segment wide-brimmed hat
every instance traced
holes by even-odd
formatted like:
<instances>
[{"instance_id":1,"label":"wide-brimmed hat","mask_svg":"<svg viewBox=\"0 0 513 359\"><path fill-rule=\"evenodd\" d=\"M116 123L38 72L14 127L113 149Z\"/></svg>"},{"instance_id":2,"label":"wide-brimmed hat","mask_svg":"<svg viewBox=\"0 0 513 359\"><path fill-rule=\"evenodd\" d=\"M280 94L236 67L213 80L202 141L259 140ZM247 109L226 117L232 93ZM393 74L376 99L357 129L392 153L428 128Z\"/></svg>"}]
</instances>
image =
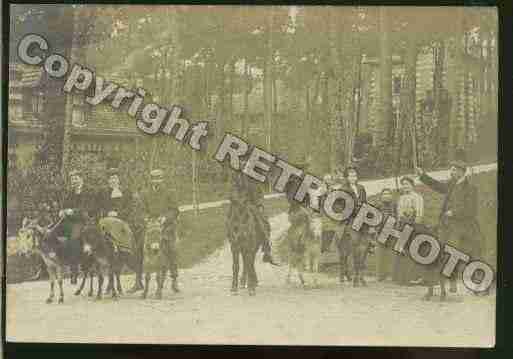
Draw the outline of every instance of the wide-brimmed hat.
<instances>
[{"instance_id":1,"label":"wide-brimmed hat","mask_svg":"<svg viewBox=\"0 0 513 359\"><path fill-rule=\"evenodd\" d=\"M401 178L400 182L401 186L404 182L408 182L413 186L415 186L415 182L414 179L408 176L405 176Z\"/></svg>"},{"instance_id":2,"label":"wide-brimmed hat","mask_svg":"<svg viewBox=\"0 0 513 359\"><path fill-rule=\"evenodd\" d=\"M155 169L150 172L150 181L153 183L162 183L164 180L164 172L160 169Z\"/></svg>"}]
</instances>

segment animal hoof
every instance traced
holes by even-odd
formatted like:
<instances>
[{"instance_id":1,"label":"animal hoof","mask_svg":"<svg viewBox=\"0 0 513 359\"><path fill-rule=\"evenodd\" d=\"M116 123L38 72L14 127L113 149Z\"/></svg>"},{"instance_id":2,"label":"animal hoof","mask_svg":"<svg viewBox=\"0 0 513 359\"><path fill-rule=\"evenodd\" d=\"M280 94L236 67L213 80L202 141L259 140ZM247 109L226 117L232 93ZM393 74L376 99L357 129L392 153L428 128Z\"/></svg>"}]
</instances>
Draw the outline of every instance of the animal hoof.
<instances>
[{"instance_id":1,"label":"animal hoof","mask_svg":"<svg viewBox=\"0 0 513 359\"><path fill-rule=\"evenodd\" d=\"M147 297L147 295L146 294L142 294L140 297L140 299L141 299L145 300Z\"/></svg>"},{"instance_id":2,"label":"animal hoof","mask_svg":"<svg viewBox=\"0 0 513 359\"><path fill-rule=\"evenodd\" d=\"M74 295L77 296L81 294L81 292L82 291L78 290L74 292Z\"/></svg>"},{"instance_id":3,"label":"animal hoof","mask_svg":"<svg viewBox=\"0 0 513 359\"><path fill-rule=\"evenodd\" d=\"M60 304L64 303L64 298L62 297L60 297L58 301L59 305Z\"/></svg>"},{"instance_id":4,"label":"animal hoof","mask_svg":"<svg viewBox=\"0 0 513 359\"><path fill-rule=\"evenodd\" d=\"M121 287L118 287L117 290L119 294L123 294L123 291Z\"/></svg>"},{"instance_id":5,"label":"animal hoof","mask_svg":"<svg viewBox=\"0 0 513 359\"><path fill-rule=\"evenodd\" d=\"M157 292L155 295L155 299L159 299L158 300L162 299L162 292Z\"/></svg>"},{"instance_id":6,"label":"animal hoof","mask_svg":"<svg viewBox=\"0 0 513 359\"><path fill-rule=\"evenodd\" d=\"M255 289L249 289L248 291L250 296L255 296L256 294L256 293Z\"/></svg>"},{"instance_id":7,"label":"animal hoof","mask_svg":"<svg viewBox=\"0 0 513 359\"><path fill-rule=\"evenodd\" d=\"M92 297L93 296L93 292L88 292L88 297Z\"/></svg>"},{"instance_id":8,"label":"animal hoof","mask_svg":"<svg viewBox=\"0 0 513 359\"><path fill-rule=\"evenodd\" d=\"M51 304L53 302L53 298L47 298L46 301L47 304Z\"/></svg>"}]
</instances>

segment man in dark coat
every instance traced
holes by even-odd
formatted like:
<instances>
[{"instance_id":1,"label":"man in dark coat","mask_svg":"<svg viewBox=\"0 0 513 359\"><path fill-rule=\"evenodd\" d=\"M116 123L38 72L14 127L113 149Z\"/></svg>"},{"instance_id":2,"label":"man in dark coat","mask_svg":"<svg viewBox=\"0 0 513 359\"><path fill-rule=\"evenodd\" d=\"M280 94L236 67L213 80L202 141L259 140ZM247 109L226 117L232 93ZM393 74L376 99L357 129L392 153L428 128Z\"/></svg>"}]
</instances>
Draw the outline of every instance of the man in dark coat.
<instances>
[{"instance_id":1,"label":"man in dark coat","mask_svg":"<svg viewBox=\"0 0 513 359\"><path fill-rule=\"evenodd\" d=\"M466 165L463 161L459 160L451 162L450 173L450 180L447 182L441 182L434 179L426 174L423 169L417 167L417 173L420 177L420 181L427 185L435 191L445 195L439 219L439 239L442 243L449 244L468 254L471 258L475 258L479 255L481 235L476 218L477 218L477 208L478 204L477 189L471 184L466 176ZM450 292L457 292L457 276L461 275L461 264L451 279L451 283Z\"/></svg>"},{"instance_id":2,"label":"man in dark coat","mask_svg":"<svg viewBox=\"0 0 513 359\"><path fill-rule=\"evenodd\" d=\"M94 217L97 213L92 206L94 202L95 196L92 190L85 187L80 171L74 170L69 173L71 187L65 195L62 208L59 212L60 221L51 234L63 239L65 251L70 260L71 266L71 283L76 285L78 273L78 266L81 254L81 247L79 237L83 226L89 221L90 217Z\"/></svg>"},{"instance_id":3,"label":"man in dark coat","mask_svg":"<svg viewBox=\"0 0 513 359\"><path fill-rule=\"evenodd\" d=\"M170 269L172 281L172 288L174 292L179 292L177 280L178 274L176 240L176 231L179 213L178 206L174 196L171 192L169 188L162 185L164 181L164 171L157 169L150 172L150 187L142 193L142 204L144 216L148 219L152 219L159 218L163 226L163 238L166 244L163 250L168 251L167 255L170 260ZM166 279L161 278L162 282Z\"/></svg>"},{"instance_id":4,"label":"man in dark coat","mask_svg":"<svg viewBox=\"0 0 513 359\"><path fill-rule=\"evenodd\" d=\"M237 205L241 205L248 206L250 212L254 215L257 225L258 237L261 242L262 253L264 253L263 258L263 262L275 264L271 254L270 235L270 225L264 213L264 207L263 203L264 197L262 190L256 183L243 173L235 173L233 179L233 183L232 192L230 198L232 204L228 214L228 222L230 226L239 223L237 208Z\"/></svg>"}]
</instances>

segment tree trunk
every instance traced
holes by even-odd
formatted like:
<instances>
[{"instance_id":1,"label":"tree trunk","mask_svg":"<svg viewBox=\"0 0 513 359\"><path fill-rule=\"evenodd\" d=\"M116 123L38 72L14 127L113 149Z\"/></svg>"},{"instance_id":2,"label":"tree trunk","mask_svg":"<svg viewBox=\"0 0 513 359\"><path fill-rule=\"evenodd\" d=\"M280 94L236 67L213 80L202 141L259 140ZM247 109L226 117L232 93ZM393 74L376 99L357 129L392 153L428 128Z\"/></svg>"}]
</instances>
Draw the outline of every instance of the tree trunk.
<instances>
[{"instance_id":1,"label":"tree trunk","mask_svg":"<svg viewBox=\"0 0 513 359\"><path fill-rule=\"evenodd\" d=\"M264 118L266 138L265 148L271 153L272 119L272 108L273 104L272 102L273 98L272 91L272 78L273 56L272 34L273 30L272 26L273 24L273 7L269 7L266 19L266 52L264 62L263 85L263 92Z\"/></svg>"},{"instance_id":2,"label":"tree trunk","mask_svg":"<svg viewBox=\"0 0 513 359\"><path fill-rule=\"evenodd\" d=\"M413 134L417 135L417 131L411 131L416 128L416 76L417 70L416 68L418 52L417 43L414 37L409 37L404 61L405 65L404 85L401 91L400 131L398 136L399 146L397 153L397 160L396 175L398 175L403 167L403 158L407 160L406 164L406 168L412 168L408 166L415 162L412 156L416 156L417 151L412 148L416 141L406 141Z\"/></svg>"},{"instance_id":3,"label":"tree trunk","mask_svg":"<svg viewBox=\"0 0 513 359\"><path fill-rule=\"evenodd\" d=\"M73 112L73 93L68 93L65 98L65 109L62 133L62 152L61 173L64 177L68 169L70 153L70 148L71 144L70 141ZM67 11L71 12L71 30L69 42L70 46L68 50L69 54L70 64L77 60L77 35L76 31L77 25L77 13L78 9L71 8L63 10L64 12L64 16L69 15ZM54 136L58 134L50 133L50 137ZM50 110L54 112L54 109Z\"/></svg>"},{"instance_id":4,"label":"tree trunk","mask_svg":"<svg viewBox=\"0 0 513 359\"><path fill-rule=\"evenodd\" d=\"M339 43L340 30L337 25L338 23L332 14L329 13L327 18L328 28L330 67L332 75L335 78L333 96L334 94L333 110L329 117L330 121L329 125L330 133L329 139L330 143L330 171L333 172L340 166L340 161L344 146L342 135L342 68L340 58L341 53Z\"/></svg>"},{"instance_id":5,"label":"tree trunk","mask_svg":"<svg viewBox=\"0 0 513 359\"><path fill-rule=\"evenodd\" d=\"M449 158L454 159L455 151L462 145L464 132L464 126L462 86L463 85L462 81L465 70L463 54L462 37L464 32L463 25L463 8L457 8L454 21L456 25L456 29L454 41L454 45L455 57L453 65L453 69L451 89L452 102L449 129L450 136L449 141Z\"/></svg>"},{"instance_id":6,"label":"tree trunk","mask_svg":"<svg viewBox=\"0 0 513 359\"><path fill-rule=\"evenodd\" d=\"M385 169L389 167L389 159L387 155L390 151L386 150L389 143L388 139L389 129L392 122L392 57L391 53L390 28L389 9L382 5L379 10L380 30L380 111L375 128L376 134L376 149L377 153L376 160L376 169L382 174Z\"/></svg>"},{"instance_id":7,"label":"tree trunk","mask_svg":"<svg viewBox=\"0 0 513 359\"><path fill-rule=\"evenodd\" d=\"M249 95L251 88L250 67L248 63L246 58L244 61L244 91L243 106L244 104L243 114L241 120L241 132L243 137L248 137L249 115Z\"/></svg>"}]
</instances>

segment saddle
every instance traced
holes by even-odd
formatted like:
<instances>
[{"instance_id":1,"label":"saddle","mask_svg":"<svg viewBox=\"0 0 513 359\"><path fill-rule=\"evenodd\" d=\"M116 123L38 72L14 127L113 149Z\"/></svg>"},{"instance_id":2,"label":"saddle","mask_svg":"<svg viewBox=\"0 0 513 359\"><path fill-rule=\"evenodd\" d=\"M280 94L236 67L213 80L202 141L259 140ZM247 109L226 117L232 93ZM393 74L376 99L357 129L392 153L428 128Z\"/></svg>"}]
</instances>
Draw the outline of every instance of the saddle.
<instances>
[{"instance_id":1,"label":"saddle","mask_svg":"<svg viewBox=\"0 0 513 359\"><path fill-rule=\"evenodd\" d=\"M109 236L115 246L131 252L134 244L134 236L132 231L127 223L116 217L105 217L100 220L98 224L99 228L104 234Z\"/></svg>"}]
</instances>

